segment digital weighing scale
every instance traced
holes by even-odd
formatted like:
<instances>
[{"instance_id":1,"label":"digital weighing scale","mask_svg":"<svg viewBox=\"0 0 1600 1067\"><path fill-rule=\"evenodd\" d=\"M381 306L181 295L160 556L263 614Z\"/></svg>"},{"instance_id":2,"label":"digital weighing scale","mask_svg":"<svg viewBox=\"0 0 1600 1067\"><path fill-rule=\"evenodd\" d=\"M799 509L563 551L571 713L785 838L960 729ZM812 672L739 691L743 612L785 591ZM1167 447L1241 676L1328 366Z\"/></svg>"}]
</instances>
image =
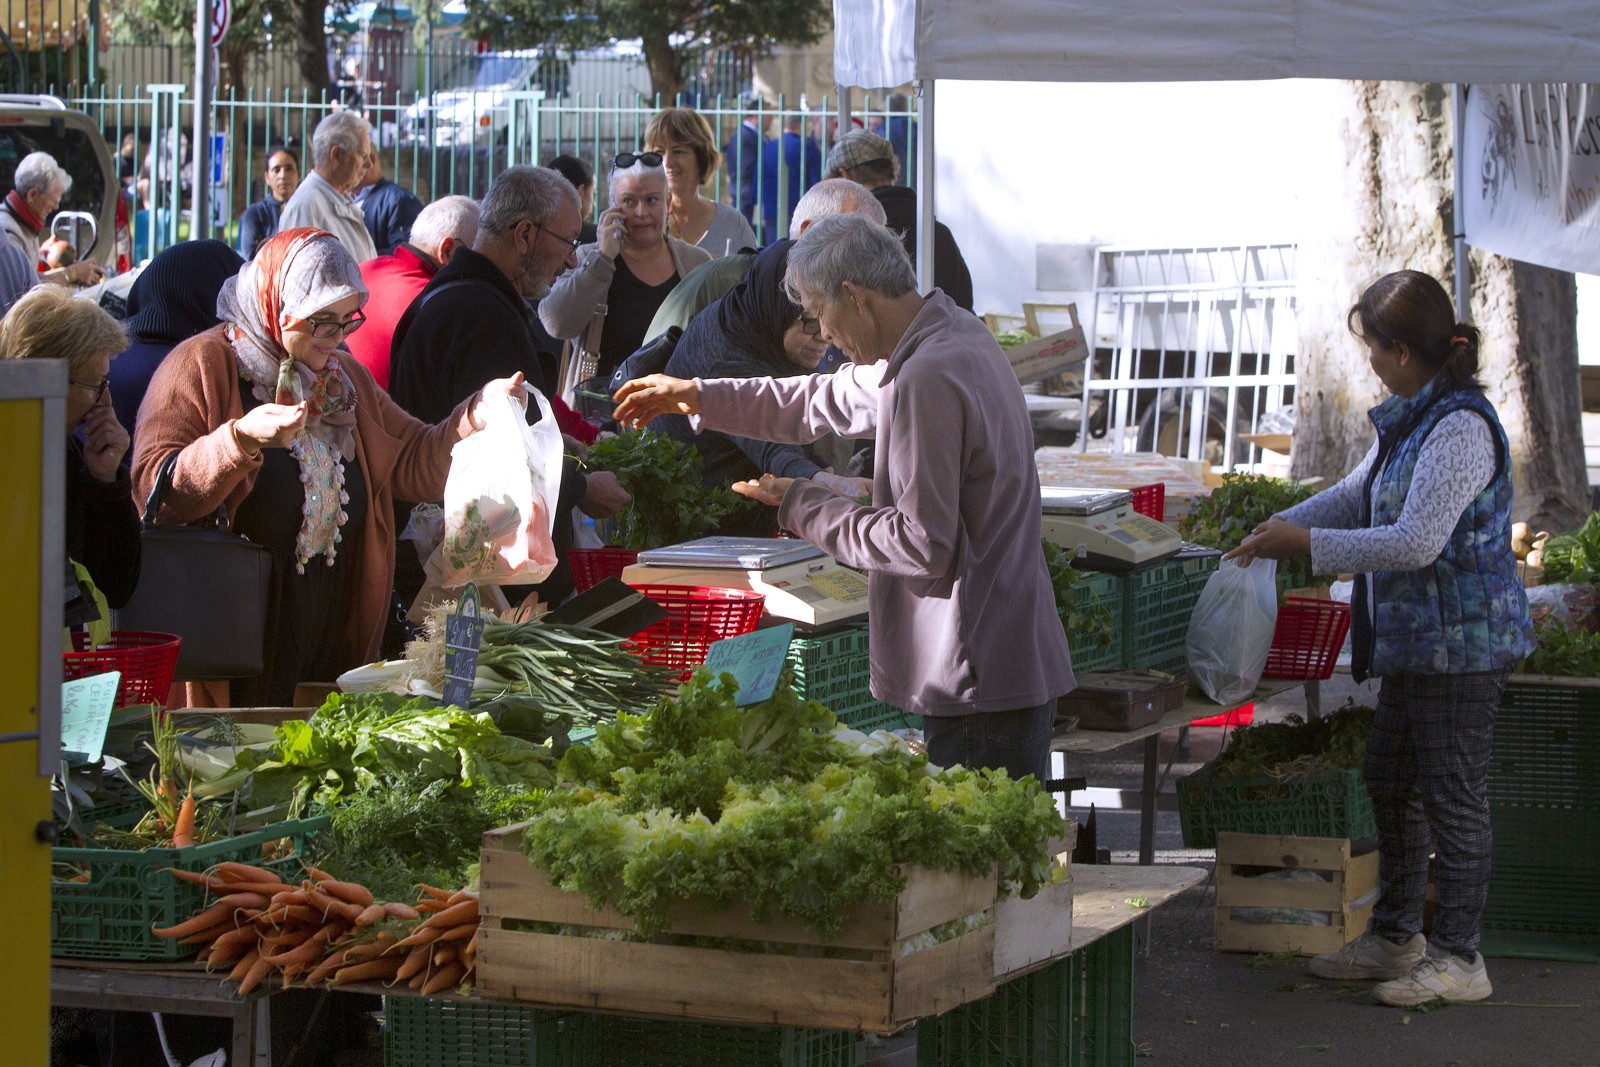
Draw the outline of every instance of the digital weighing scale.
<instances>
[{"instance_id":1,"label":"digital weighing scale","mask_svg":"<svg viewBox=\"0 0 1600 1067\"><path fill-rule=\"evenodd\" d=\"M631 585L680 585L748 589L764 593L766 612L806 628L823 628L867 615L867 576L844 566L808 542L796 539L770 538L709 537L677 545L641 551L637 563L623 570L622 580Z\"/></svg>"},{"instance_id":2,"label":"digital weighing scale","mask_svg":"<svg viewBox=\"0 0 1600 1067\"><path fill-rule=\"evenodd\" d=\"M1077 555L1080 562L1089 568L1110 571L1122 571L1163 560L1177 553L1183 545L1180 535L1170 527L1135 511L1132 506L1133 495L1130 491L1041 486L1043 512L1042 533L1045 539Z\"/></svg>"}]
</instances>

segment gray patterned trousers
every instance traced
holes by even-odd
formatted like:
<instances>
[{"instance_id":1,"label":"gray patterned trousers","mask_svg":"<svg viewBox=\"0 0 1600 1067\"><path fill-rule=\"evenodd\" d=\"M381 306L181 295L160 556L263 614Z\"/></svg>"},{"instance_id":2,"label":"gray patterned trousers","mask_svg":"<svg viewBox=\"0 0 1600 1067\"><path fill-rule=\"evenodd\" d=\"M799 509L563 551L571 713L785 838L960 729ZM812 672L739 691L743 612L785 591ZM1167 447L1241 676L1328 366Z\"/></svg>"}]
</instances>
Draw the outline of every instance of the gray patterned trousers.
<instances>
[{"instance_id":1,"label":"gray patterned trousers","mask_svg":"<svg viewBox=\"0 0 1600 1067\"><path fill-rule=\"evenodd\" d=\"M1373 910L1372 931L1405 938L1421 930L1430 853L1434 853L1437 898L1429 949L1468 957L1478 949L1480 921L1490 881L1492 837L1487 791L1495 713L1510 670L1437 675L1406 674L1383 677L1364 772L1374 806L1380 844L1380 897Z\"/></svg>"}]
</instances>

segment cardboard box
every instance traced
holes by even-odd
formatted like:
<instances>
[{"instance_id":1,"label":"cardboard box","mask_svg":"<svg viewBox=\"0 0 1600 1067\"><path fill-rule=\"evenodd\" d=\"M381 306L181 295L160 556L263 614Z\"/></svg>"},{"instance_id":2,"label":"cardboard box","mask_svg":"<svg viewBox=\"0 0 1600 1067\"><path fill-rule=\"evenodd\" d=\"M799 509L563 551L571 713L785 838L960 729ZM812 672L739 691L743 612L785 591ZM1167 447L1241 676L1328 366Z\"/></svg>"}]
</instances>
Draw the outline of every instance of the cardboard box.
<instances>
[{"instance_id":1,"label":"cardboard box","mask_svg":"<svg viewBox=\"0 0 1600 1067\"><path fill-rule=\"evenodd\" d=\"M1005 349L1008 360L1020 383L1024 385L1058 375L1085 361L1090 351L1074 305L1068 305L1072 324L1066 329L1031 342Z\"/></svg>"}]
</instances>

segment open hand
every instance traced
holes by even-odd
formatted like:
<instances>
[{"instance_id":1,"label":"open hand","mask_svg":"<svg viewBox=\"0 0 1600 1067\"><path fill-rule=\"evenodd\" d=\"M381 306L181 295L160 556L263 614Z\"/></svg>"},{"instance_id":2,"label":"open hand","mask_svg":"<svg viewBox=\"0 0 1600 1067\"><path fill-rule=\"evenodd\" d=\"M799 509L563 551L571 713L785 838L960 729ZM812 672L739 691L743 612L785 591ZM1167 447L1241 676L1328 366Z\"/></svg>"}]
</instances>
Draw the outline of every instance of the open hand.
<instances>
[{"instance_id":1,"label":"open hand","mask_svg":"<svg viewBox=\"0 0 1600 1067\"><path fill-rule=\"evenodd\" d=\"M242 415L235 423L235 432L242 438L254 441L260 448L272 448L285 447L305 425L307 414L307 404L303 401L292 405L261 404Z\"/></svg>"},{"instance_id":2,"label":"open hand","mask_svg":"<svg viewBox=\"0 0 1600 1067\"><path fill-rule=\"evenodd\" d=\"M760 478L733 483L732 488L735 493L761 503L773 506L780 505L794 480L769 474L763 474Z\"/></svg>"},{"instance_id":3,"label":"open hand","mask_svg":"<svg viewBox=\"0 0 1600 1067\"><path fill-rule=\"evenodd\" d=\"M121 462L130 444L130 437L116 418L109 392L102 394L94 406L90 408L82 423L85 441L84 456L85 463L94 478L102 483L111 483L117 480Z\"/></svg>"},{"instance_id":4,"label":"open hand","mask_svg":"<svg viewBox=\"0 0 1600 1067\"><path fill-rule=\"evenodd\" d=\"M681 379L662 374L653 374L624 383L612 396L617 405L614 416L619 424L636 428L644 425L658 415L667 414L693 415L701 413L699 386L693 379Z\"/></svg>"},{"instance_id":5,"label":"open hand","mask_svg":"<svg viewBox=\"0 0 1600 1067\"><path fill-rule=\"evenodd\" d=\"M1238 561L1240 565L1247 566L1257 557L1275 560L1282 560L1301 555L1309 555L1311 550L1309 530L1274 516L1262 523L1233 550L1224 555L1223 559Z\"/></svg>"}]
</instances>

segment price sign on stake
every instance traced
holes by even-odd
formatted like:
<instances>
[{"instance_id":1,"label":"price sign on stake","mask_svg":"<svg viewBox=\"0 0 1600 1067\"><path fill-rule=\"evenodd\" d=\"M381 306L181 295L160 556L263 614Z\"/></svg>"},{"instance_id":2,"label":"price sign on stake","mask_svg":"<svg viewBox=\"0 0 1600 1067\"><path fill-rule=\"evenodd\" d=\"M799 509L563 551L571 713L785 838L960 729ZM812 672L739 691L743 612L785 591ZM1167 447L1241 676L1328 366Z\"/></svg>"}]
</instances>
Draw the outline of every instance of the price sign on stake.
<instances>
[{"instance_id":1,"label":"price sign on stake","mask_svg":"<svg viewBox=\"0 0 1600 1067\"><path fill-rule=\"evenodd\" d=\"M734 703L742 707L768 699L772 696L784 666L794 627L792 623L762 629L711 643L704 664L713 674L731 673L740 685Z\"/></svg>"},{"instance_id":2,"label":"price sign on stake","mask_svg":"<svg viewBox=\"0 0 1600 1067\"><path fill-rule=\"evenodd\" d=\"M447 616L445 633L446 653L446 679L442 694L445 704L467 709L469 706L484 626L480 611L480 601L476 585L469 583L463 590L457 606L457 612Z\"/></svg>"},{"instance_id":3,"label":"price sign on stake","mask_svg":"<svg viewBox=\"0 0 1600 1067\"><path fill-rule=\"evenodd\" d=\"M101 759L104 742L121 676L120 672L114 671L63 682L61 700L61 740L63 752L82 758L89 763L98 763Z\"/></svg>"}]
</instances>

